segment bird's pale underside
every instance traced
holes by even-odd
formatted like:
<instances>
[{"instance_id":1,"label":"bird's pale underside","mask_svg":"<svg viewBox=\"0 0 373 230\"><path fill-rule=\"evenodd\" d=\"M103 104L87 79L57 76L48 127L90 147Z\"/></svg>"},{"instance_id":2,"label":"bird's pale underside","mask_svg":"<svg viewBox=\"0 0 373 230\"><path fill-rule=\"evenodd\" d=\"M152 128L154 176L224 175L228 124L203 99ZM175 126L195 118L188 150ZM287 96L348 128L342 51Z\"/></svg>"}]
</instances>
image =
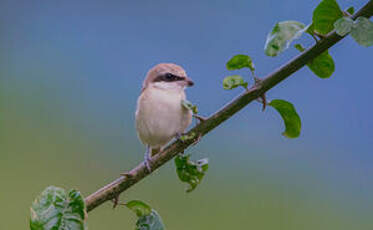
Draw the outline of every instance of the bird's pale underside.
<instances>
[{"instance_id":1,"label":"bird's pale underside","mask_svg":"<svg viewBox=\"0 0 373 230\"><path fill-rule=\"evenodd\" d=\"M149 171L151 171L151 156L157 153L169 142L175 137L182 135L187 128L191 124L192 118L192 112L182 106L182 100L186 100L184 89L189 86L193 86L193 83L186 74L183 68L177 65L169 63L163 63L157 65L150 69L144 81L142 91L137 103L136 118L136 127L139 138L147 148L145 155L145 164Z\"/></svg>"}]
</instances>

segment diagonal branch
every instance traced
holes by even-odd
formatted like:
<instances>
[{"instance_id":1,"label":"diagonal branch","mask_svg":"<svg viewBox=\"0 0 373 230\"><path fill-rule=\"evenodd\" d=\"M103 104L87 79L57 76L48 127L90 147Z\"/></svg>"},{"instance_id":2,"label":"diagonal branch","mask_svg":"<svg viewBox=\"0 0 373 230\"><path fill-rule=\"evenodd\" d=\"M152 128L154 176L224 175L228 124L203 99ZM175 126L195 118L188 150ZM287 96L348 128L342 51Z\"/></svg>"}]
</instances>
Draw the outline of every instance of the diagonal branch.
<instances>
[{"instance_id":1,"label":"diagonal branch","mask_svg":"<svg viewBox=\"0 0 373 230\"><path fill-rule=\"evenodd\" d=\"M158 168L167 162L194 143L198 138L203 136L218 126L260 96L270 89L275 86L300 69L313 59L344 38L336 34L335 32L331 32L323 39L310 48L294 58L287 63L268 75L258 84L249 90L243 93L202 122L191 129L188 133L190 135L194 133L195 138L184 142L176 141L167 146L163 152L153 157L153 162L152 166L153 170ZM145 177L150 174L142 162L128 173L132 176L130 177L122 176L87 197L85 200L88 212L92 210L107 201L115 199L121 193L140 181ZM362 15L369 18L373 15L373 0L371 0L351 17L354 19Z\"/></svg>"}]
</instances>

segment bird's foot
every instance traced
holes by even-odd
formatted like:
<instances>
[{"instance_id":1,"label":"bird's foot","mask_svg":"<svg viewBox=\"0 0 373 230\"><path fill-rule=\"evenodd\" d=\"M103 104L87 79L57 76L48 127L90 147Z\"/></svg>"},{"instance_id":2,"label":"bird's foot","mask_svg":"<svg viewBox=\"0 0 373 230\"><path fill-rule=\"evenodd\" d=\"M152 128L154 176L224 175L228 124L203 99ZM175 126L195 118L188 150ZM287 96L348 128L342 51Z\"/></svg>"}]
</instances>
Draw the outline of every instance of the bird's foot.
<instances>
[{"instance_id":1,"label":"bird's foot","mask_svg":"<svg viewBox=\"0 0 373 230\"><path fill-rule=\"evenodd\" d=\"M149 146L148 145L144 156L144 164L150 174L152 172L151 163L152 163L151 160L152 148Z\"/></svg>"},{"instance_id":2,"label":"bird's foot","mask_svg":"<svg viewBox=\"0 0 373 230\"><path fill-rule=\"evenodd\" d=\"M150 174L152 172L151 163L151 158L150 154L146 154L144 158L144 164Z\"/></svg>"}]
</instances>

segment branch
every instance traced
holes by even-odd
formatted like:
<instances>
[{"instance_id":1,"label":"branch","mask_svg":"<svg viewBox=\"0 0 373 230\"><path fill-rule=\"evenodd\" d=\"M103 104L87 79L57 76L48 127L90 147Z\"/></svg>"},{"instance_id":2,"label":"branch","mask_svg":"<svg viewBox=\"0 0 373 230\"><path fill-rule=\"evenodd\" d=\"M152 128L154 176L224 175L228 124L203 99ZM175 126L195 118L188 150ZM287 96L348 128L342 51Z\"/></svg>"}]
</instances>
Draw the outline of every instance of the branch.
<instances>
[{"instance_id":1,"label":"branch","mask_svg":"<svg viewBox=\"0 0 373 230\"><path fill-rule=\"evenodd\" d=\"M268 75L259 83L252 88L243 93L202 122L197 125L190 130L187 135L194 133L195 138L185 141L187 142L176 141L167 146L164 151L156 155L152 159L152 170L157 169L194 143L198 138L202 137L228 119L247 105L300 69L313 59L331 47L344 38L338 35L333 31L313 46L291 60L287 63ZM122 176L87 197L85 201L88 212L92 210L107 201L115 199L123 192L150 174L142 162L128 173L132 176L130 177ZM373 0L371 0L351 17L354 19L361 16L369 18L373 15Z\"/></svg>"}]
</instances>

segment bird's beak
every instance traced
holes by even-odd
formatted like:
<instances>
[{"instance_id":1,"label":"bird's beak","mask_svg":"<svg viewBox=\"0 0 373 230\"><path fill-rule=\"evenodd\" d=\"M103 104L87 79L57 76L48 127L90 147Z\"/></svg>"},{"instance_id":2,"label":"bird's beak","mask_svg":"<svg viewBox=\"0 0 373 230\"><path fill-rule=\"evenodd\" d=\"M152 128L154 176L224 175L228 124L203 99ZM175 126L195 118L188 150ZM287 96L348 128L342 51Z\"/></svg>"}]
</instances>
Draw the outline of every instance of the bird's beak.
<instances>
[{"instance_id":1,"label":"bird's beak","mask_svg":"<svg viewBox=\"0 0 373 230\"><path fill-rule=\"evenodd\" d=\"M187 81L187 86L190 87L194 85L194 82L190 79L185 80Z\"/></svg>"}]
</instances>

